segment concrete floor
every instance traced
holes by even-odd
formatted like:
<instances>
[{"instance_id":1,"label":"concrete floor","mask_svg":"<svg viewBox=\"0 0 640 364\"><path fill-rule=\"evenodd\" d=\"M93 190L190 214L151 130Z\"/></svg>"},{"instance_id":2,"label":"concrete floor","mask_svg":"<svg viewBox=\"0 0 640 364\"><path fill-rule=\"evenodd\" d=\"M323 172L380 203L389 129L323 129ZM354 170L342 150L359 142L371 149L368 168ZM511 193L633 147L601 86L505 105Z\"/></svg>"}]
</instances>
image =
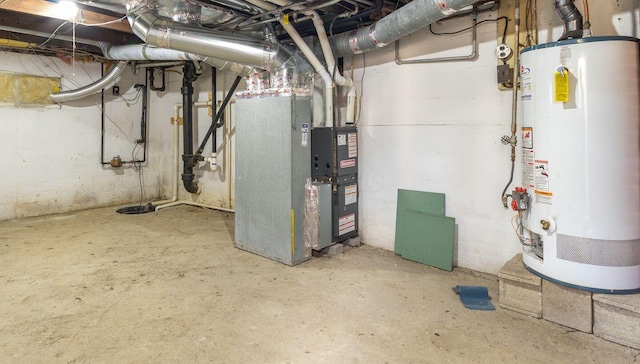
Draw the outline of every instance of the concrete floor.
<instances>
[{"instance_id":1,"label":"concrete floor","mask_svg":"<svg viewBox=\"0 0 640 364\"><path fill-rule=\"evenodd\" d=\"M487 285L497 307L498 278L462 270L445 272L398 258L394 253L365 246L349 250L342 256L316 258L292 268L232 247L233 215L183 205L144 215L118 215L113 208L84 211L73 214L0 222L0 362L9 363L415 363L634 363L640 352L583 333L501 309L492 312L466 310L450 288L456 285Z\"/></svg>"}]
</instances>

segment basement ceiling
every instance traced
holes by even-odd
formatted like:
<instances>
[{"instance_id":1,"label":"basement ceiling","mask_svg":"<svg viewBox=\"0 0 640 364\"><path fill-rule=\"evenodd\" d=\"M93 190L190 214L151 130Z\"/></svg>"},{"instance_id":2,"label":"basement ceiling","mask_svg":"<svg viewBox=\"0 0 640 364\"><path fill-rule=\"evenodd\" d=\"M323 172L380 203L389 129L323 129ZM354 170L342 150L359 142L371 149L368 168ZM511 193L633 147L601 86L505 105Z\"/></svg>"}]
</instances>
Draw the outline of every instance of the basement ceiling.
<instances>
[{"instance_id":1,"label":"basement ceiling","mask_svg":"<svg viewBox=\"0 0 640 364\"><path fill-rule=\"evenodd\" d=\"M143 42L132 32L127 19L127 8L142 6L154 8L163 16L178 22L196 24L202 27L236 33L242 33L261 39L264 27L270 27L280 39L287 38L276 19L288 13L294 26L302 36L316 35L312 22L297 9L314 9L321 15L328 33L340 33L370 24L405 4L409 0L335 0L329 1L299 0L295 1L281 0L191 0L187 1L165 0L151 0L140 2L121 0L107 0L75 2L79 10L74 15L60 13L60 3L41 0L0 0L0 49L17 52L52 55L68 60L72 57L88 60L102 60L102 53L98 45L102 42L114 45L137 44Z\"/></svg>"}]
</instances>

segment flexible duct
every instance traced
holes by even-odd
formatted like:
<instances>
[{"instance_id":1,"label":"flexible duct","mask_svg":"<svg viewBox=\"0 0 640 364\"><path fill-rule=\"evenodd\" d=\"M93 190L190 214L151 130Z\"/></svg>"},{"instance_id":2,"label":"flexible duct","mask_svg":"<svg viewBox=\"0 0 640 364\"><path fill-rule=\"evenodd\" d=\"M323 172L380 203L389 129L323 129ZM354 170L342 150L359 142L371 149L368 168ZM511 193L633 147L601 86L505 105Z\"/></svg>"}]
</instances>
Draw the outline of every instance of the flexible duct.
<instances>
[{"instance_id":1,"label":"flexible duct","mask_svg":"<svg viewBox=\"0 0 640 364\"><path fill-rule=\"evenodd\" d=\"M101 90L109 87L116 83L127 65L129 61L120 61L101 79L91 84L85 86L78 89L51 94L50 99L55 102L58 103L79 99L101 91Z\"/></svg>"},{"instance_id":2,"label":"flexible duct","mask_svg":"<svg viewBox=\"0 0 640 364\"><path fill-rule=\"evenodd\" d=\"M574 0L555 0L555 9L561 17L565 24L563 35L558 40L564 40L570 38L582 38L583 34L583 18L581 14L574 4Z\"/></svg>"},{"instance_id":3,"label":"flexible duct","mask_svg":"<svg viewBox=\"0 0 640 364\"><path fill-rule=\"evenodd\" d=\"M335 46L335 56L340 57L351 54L358 54L387 45L420 29L439 20L451 15L458 10L478 2L480 0L414 0L371 25L357 30L336 35L333 39Z\"/></svg>"},{"instance_id":4,"label":"flexible duct","mask_svg":"<svg viewBox=\"0 0 640 364\"><path fill-rule=\"evenodd\" d=\"M204 57L190 53L176 50L156 47L143 44L131 45L114 46L101 42L100 46L106 59L117 60L154 61L202 61L222 71L226 71L244 76L251 74L252 68L244 65L212 57Z\"/></svg>"},{"instance_id":5,"label":"flexible duct","mask_svg":"<svg viewBox=\"0 0 640 364\"><path fill-rule=\"evenodd\" d=\"M161 17L149 9L144 12L135 12L129 19L133 32L146 43L163 48L167 48L230 61L253 67L269 70L280 69L291 57L289 51L277 44L238 35L208 29L189 24L178 23L170 19Z\"/></svg>"}]
</instances>

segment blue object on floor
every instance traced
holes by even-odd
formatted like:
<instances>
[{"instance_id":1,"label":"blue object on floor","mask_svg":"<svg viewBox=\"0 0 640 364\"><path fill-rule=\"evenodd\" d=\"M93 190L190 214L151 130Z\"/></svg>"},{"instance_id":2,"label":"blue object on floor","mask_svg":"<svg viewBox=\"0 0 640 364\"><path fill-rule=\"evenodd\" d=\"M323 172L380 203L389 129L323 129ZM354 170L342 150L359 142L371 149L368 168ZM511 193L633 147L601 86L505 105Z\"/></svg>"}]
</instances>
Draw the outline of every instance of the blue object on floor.
<instances>
[{"instance_id":1,"label":"blue object on floor","mask_svg":"<svg viewBox=\"0 0 640 364\"><path fill-rule=\"evenodd\" d=\"M474 310L495 310L494 306L490 301L487 288L482 286L457 286L452 288L455 293L459 294L461 302L466 308Z\"/></svg>"}]
</instances>

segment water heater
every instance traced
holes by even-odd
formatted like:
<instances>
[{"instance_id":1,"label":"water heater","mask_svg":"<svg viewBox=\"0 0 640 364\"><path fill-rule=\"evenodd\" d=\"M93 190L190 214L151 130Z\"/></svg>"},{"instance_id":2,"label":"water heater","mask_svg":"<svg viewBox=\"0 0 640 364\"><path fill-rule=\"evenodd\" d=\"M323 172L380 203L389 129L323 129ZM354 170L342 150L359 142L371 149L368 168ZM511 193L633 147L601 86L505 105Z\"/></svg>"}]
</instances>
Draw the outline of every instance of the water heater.
<instances>
[{"instance_id":1,"label":"water heater","mask_svg":"<svg viewBox=\"0 0 640 364\"><path fill-rule=\"evenodd\" d=\"M625 37L592 37L547 43L524 49L521 54L520 83L523 119L521 142L523 156L522 187L513 192L514 206L519 212L517 219L520 239L524 247L523 260L526 267L536 275L557 283L594 292L619 293L640 292L640 113L638 39Z\"/></svg>"}]
</instances>

